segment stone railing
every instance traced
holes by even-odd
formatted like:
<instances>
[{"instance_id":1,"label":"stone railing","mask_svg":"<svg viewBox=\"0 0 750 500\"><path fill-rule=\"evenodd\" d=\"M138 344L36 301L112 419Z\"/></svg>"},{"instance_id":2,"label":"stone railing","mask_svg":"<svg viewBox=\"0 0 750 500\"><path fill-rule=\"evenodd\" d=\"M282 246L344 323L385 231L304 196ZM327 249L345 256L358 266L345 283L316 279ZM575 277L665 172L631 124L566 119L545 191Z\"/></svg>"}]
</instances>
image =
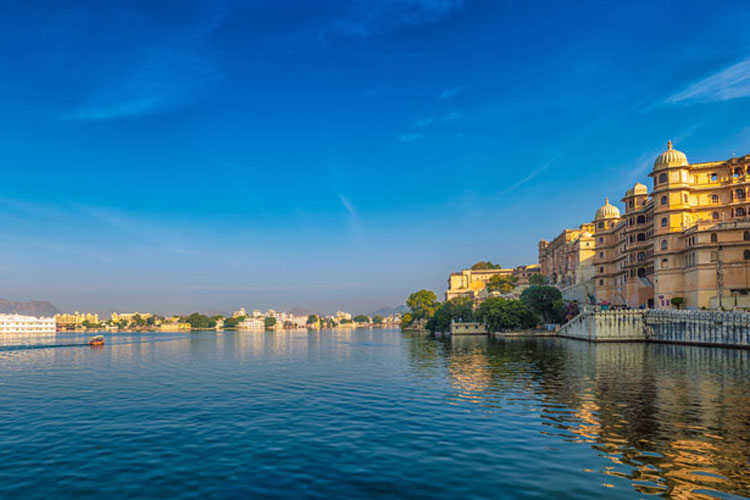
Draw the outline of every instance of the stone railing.
<instances>
[{"instance_id":1,"label":"stone railing","mask_svg":"<svg viewBox=\"0 0 750 500\"><path fill-rule=\"evenodd\" d=\"M750 347L750 314L742 312L696 311L660 310L649 310L646 316L646 334L647 340L655 342L674 342L692 344L744 347Z\"/></svg>"},{"instance_id":2,"label":"stone railing","mask_svg":"<svg viewBox=\"0 0 750 500\"><path fill-rule=\"evenodd\" d=\"M559 334L560 336L598 342L627 341L645 341L644 311L638 310L630 310L628 311L615 311L583 312L561 327Z\"/></svg>"}]
</instances>

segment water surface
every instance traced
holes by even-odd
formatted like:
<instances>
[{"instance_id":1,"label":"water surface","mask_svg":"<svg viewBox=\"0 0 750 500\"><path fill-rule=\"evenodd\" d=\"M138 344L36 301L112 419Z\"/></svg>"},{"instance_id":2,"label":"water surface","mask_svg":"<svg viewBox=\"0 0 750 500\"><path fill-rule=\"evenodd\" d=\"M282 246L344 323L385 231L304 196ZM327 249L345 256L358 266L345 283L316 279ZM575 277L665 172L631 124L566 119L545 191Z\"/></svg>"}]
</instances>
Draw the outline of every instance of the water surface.
<instances>
[{"instance_id":1,"label":"water surface","mask_svg":"<svg viewBox=\"0 0 750 500\"><path fill-rule=\"evenodd\" d=\"M646 344L590 344L564 339L507 340L467 337L444 340L386 330L361 329L349 331L242 333L182 333L107 334L107 345L96 349L85 345L88 335L0 338L0 498L443 498L447 499L488 498L739 498L750 494L750 351Z\"/></svg>"}]
</instances>

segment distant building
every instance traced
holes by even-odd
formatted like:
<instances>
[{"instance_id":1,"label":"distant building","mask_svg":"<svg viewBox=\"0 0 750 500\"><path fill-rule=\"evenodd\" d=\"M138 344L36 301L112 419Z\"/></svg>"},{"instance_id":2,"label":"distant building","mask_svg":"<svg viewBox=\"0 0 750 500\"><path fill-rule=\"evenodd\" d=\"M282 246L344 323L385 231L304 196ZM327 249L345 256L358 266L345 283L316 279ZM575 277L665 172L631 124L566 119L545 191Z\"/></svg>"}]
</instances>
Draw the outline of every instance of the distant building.
<instances>
[{"instance_id":1,"label":"distant building","mask_svg":"<svg viewBox=\"0 0 750 500\"><path fill-rule=\"evenodd\" d=\"M265 331L265 325L264 318L260 317L248 317L241 322L237 325L237 329L243 331Z\"/></svg>"},{"instance_id":2,"label":"distant building","mask_svg":"<svg viewBox=\"0 0 750 500\"><path fill-rule=\"evenodd\" d=\"M64 313L55 315L56 324L58 328L65 329L77 328L82 327L84 322L87 322L93 324L99 323L98 314L90 313L84 313L82 314L77 311L72 314Z\"/></svg>"},{"instance_id":3,"label":"distant building","mask_svg":"<svg viewBox=\"0 0 750 500\"><path fill-rule=\"evenodd\" d=\"M39 318L31 316L26 316L15 314L0 314L0 334L56 334L56 321L54 317L43 317Z\"/></svg>"},{"instance_id":4,"label":"distant building","mask_svg":"<svg viewBox=\"0 0 750 500\"><path fill-rule=\"evenodd\" d=\"M135 316L139 316L141 319L146 320L154 315L150 313L141 313L135 312L133 313L112 313L111 318L113 322L117 323L124 320L129 323L134 321Z\"/></svg>"},{"instance_id":5,"label":"distant building","mask_svg":"<svg viewBox=\"0 0 750 500\"><path fill-rule=\"evenodd\" d=\"M163 331L175 332L186 331L191 331L191 324L184 322L165 322L160 325L160 330Z\"/></svg>"},{"instance_id":6,"label":"distant building","mask_svg":"<svg viewBox=\"0 0 750 500\"><path fill-rule=\"evenodd\" d=\"M244 307L241 307L239 310L234 312L233 314L233 318L237 318L239 317L248 316Z\"/></svg>"},{"instance_id":7,"label":"distant building","mask_svg":"<svg viewBox=\"0 0 750 500\"><path fill-rule=\"evenodd\" d=\"M347 322L352 320L352 316L350 313L342 311L337 311L334 319L337 323L341 324L342 320L346 320Z\"/></svg>"}]
</instances>

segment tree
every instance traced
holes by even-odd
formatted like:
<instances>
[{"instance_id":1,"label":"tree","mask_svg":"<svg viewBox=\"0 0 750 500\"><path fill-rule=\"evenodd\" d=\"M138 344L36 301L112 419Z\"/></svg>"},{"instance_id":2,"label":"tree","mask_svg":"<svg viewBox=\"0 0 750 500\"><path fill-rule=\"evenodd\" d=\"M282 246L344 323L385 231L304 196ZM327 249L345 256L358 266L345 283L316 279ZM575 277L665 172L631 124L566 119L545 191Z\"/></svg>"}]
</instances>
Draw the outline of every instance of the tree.
<instances>
[{"instance_id":1,"label":"tree","mask_svg":"<svg viewBox=\"0 0 750 500\"><path fill-rule=\"evenodd\" d=\"M432 332L446 332L450 331L450 326L452 322L472 322L475 318L473 307L473 299L466 297L456 297L441 304L438 308L435 313L428 321L426 327Z\"/></svg>"},{"instance_id":2,"label":"tree","mask_svg":"<svg viewBox=\"0 0 750 500\"><path fill-rule=\"evenodd\" d=\"M489 292L496 291L505 294L511 293L515 287L518 281L516 277L512 275L496 275L491 277L487 284L487 288Z\"/></svg>"},{"instance_id":3,"label":"tree","mask_svg":"<svg viewBox=\"0 0 750 500\"><path fill-rule=\"evenodd\" d=\"M529 284L532 285L547 285L549 281L547 277L541 274L534 274L529 277Z\"/></svg>"},{"instance_id":4,"label":"tree","mask_svg":"<svg viewBox=\"0 0 750 500\"><path fill-rule=\"evenodd\" d=\"M413 318L411 314L410 313L406 313L402 316L400 326L402 329L409 326L413 322Z\"/></svg>"},{"instance_id":5,"label":"tree","mask_svg":"<svg viewBox=\"0 0 750 500\"><path fill-rule=\"evenodd\" d=\"M677 296L675 297L674 297L670 300L671 304L675 306L677 309L681 309L681 307L684 302L684 297L681 297Z\"/></svg>"},{"instance_id":6,"label":"tree","mask_svg":"<svg viewBox=\"0 0 750 500\"><path fill-rule=\"evenodd\" d=\"M414 320L429 319L433 315L439 304L436 296L434 292L426 290L421 290L411 294L406 302L411 311L411 315Z\"/></svg>"},{"instance_id":7,"label":"tree","mask_svg":"<svg viewBox=\"0 0 750 500\"><path fill-rule=\"evenodd\" d=\"M246 319L248 317L245 315L240 315L242 316L232 317L228 317L224 318L224 327L227 328L233 328L237 327L240 323Z\"/></svg>"},{"instance_id":8,"label":"tree","mask_svg":"<svg viewBox=\"0 0 750 500\"><path fill-rule=\"evenodd\" d=\"M206 329L215 327L216 322L207 316L196 312L181 318L182 322L190 323L192 329Z\"/></svg>"},{"instance_id":9,"label":"tree","mask_svg":"<svg viewBox=\"0 0 750 500\"><path fill-rule=\"evenodd\" d=\"M372 319L374 325L375 324L382 324L384 319L382 315L374 315Z\"/></svg>"},{"instance_id":10,"label":"tree","mask_svg":"<svg viewBox=\"0 0 750 500\"><path fill-rule=\"evenodd\" d=\"M542 317L545 323L557 323L561 321L564 315L562 296L560 290L552 286L535 285L526 289L521 293L520 300L530 308L534 312Z\"/></svg>"},{"instance_id":11,"label":"tree","mask_svg":"<svg viewBox=\"0 0 750 500\"><path fill-rule=\"evenodd\" d=\"M271 316L264 318L264 322L265 328L271 328L275 326L277 322L276 318Z\"/></svg>"},{"instance_id":12,"label":"tree","mask_svg":"<svg viewBox=\"0 0 750 500\"><path fill-rule=\"evenodd\" d=\"M368 323L370 322L370 318L368 316L362 315L361 314L354 317L353 320L356 323Z\"/></svg>"},{"instance_id":13,"label":"tree","mask_svg":"<svg viewBox=\"0 0 750 500\"><path fill-rule=\"evenodd\" d=\"M308 316L306 323L308 325L312 325L318 323L319 319L317 315L313 314L312 314Z\"/></svg>"},{"instance_id":14,"label":"tree","mask_svg":"<svg viewBox=\"0 0 750 500\"><path fill-rule=\"evenodd\" d=\"M501 269L502 267L501 265L492 263L491 261L480 261L471 266L472 271L473 270L480 270L497 269Z\"/></svg>"},{"instance_id":15,"label":"tree","mask_svg":"<svg viewBox=\"0 0 750 500\"><path fill-rule=\"evenodd\" d=\"M518 328L530 328L535 326L538 322L538 318L530 308L520 300L512 299L507 299L500 297L493 297L484 301L477 310L476 316L479 321L486 325L489 331L493 332Z\"/></svg>"}]
</instances>

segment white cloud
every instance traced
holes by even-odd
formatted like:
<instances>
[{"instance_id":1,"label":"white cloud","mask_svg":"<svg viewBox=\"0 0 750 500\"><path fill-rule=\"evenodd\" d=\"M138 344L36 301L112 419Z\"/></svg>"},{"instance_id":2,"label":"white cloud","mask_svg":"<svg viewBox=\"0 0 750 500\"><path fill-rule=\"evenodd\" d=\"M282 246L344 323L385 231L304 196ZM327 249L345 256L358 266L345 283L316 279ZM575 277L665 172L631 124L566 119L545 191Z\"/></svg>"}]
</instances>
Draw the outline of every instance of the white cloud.
<instances>
[{"instance_id":1,"label":"white cloud","mask_svg":"<svg viewBox=\"0 0 750 500\"><path fill-rule=\"evenodd\" d=\"M461 87L455 87L448 89L444 90L438 95L438 99L443 100L449 99L455 96L461 91Z\"/></svg>"},{"instance_id":2,"label":"white cloud","mask_svg":"<svg viewBox=\"0 0 750 500\"><path fill-rule=\"evenodd\" d=\"M681 103L702 103L717 102L746 97L750 97L750 59L749 59L730 66L710 76L692 84L683 90L667 98L664 102L668 104Z\"/></svg>"},{"instance_id":3,"label":"white cloud","mask_svg":"<svg viewBox=\"0 0 750 500\"><path fill-rule=\"evenodd\" d=\"M361 0L354 3L354 9L348 16L334 20L331 25L334 30L344 34L362 36L369 36L376 33L390 30L400 26L411 26L435 23L443 20L462 7L464 0Z\"/></svg>"}]
</instances>

